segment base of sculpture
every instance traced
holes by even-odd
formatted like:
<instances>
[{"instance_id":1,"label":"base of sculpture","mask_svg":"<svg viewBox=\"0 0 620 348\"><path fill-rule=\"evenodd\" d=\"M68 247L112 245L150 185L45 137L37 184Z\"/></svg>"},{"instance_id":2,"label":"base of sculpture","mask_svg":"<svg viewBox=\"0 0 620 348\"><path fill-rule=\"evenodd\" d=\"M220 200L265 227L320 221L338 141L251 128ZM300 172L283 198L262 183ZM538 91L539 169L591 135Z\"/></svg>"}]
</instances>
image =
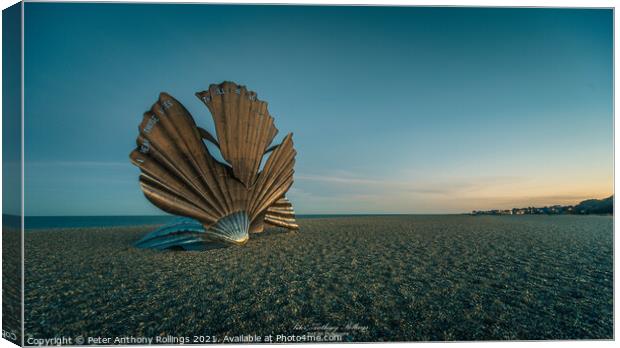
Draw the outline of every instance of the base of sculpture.
<instances>
[{"instance_id":1,"label":"base of sculpture","mask_svg":"<svg viewBox=\"0 0 620 348\"><path fill-rule=\"evenodd\" d=\"M249 220L247 216L244 212L236 212L225 217L212 226L208 230L198 221L190 218L180 217L148 234L134 244L135 247L143 249L168 250L191 250L195 251L206 250L223 247L232 244L240 245L245 244L249 238ZM214 238L217 234L218 238Z\"/></svg>"}]
</instances>

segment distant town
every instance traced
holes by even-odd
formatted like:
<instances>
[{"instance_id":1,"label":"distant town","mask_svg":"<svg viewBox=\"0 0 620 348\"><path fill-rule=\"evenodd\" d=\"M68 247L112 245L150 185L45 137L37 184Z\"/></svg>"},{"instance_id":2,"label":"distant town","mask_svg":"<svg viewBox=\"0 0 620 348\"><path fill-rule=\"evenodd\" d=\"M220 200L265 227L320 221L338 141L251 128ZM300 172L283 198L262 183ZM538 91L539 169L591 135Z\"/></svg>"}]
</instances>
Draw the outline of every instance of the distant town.
<instances>
[{"instance_id":1,"label":"distant town","mask_svg":"<svg viewBox=\"0 0 620 348\"><path fill-rule=\"evenodd\" d=\"M551 215L574 214L580 215L595 214L613 214L613 195L604 199L591 199L583 201L576 205L571 205L567 206L557 205L541 207L535 207L515 208L502 210L498 209L482 211L474 210L470 215L533 215L542 214Z\"/></svg>"}]
</instances>

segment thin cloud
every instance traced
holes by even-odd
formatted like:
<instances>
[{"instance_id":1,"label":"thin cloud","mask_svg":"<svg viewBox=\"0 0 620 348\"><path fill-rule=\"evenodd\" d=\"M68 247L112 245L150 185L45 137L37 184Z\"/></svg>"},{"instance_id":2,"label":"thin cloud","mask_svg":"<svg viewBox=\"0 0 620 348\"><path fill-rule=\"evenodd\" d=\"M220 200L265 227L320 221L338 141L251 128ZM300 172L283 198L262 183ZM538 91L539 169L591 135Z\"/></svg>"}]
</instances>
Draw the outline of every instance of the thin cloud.
<instances>
[{"instance_id":1,"label":"thin cloud","mask_svg":"<svg viewBox=\"0 0 620 348\"><path fill-rule=\"evenodd\" d=\"M117 162L95 161L33 161L35 162L27 161L25 163L26 166L41 166L48 167L52 166L65 167L69 166L72 167L131 167L129 160L126 162Z\"/></svg>"},{"instance_id":2,"label":"thin cloud","mask_svg":"<svg viewBox=\"0 0 620 348\"><path fill-rule=\"evenodd\" d=\"M357 187L361 190L375 189L378 188L388 191L396 190L400 193L443 195L450 195L460 192L473 192L487 188L492 185L497 185L512 184L526 180L520 177L500 176L488 176L472 178L448 178L438 179L433 182L416 182L415 178L408 181L404 180L382 180L371 178L365 178L345 175L341 176L330 174L326 175L308 174L302 174L295 175L295 180L300 181L309 181L330 184L341 184L349 186Z\"/></svg>"}]
</instances>

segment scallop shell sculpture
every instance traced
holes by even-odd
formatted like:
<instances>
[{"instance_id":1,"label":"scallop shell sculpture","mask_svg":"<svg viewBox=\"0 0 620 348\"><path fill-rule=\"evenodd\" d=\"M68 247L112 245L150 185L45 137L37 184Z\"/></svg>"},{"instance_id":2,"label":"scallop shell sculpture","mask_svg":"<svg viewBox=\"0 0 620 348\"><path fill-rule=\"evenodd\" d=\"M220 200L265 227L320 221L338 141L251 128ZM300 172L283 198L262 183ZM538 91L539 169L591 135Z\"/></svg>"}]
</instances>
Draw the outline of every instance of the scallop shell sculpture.
<instances>
[{"instance_id":1,"label":"scallop shell sculpture","mask_svg":"<svg viewBox=\"0 0 620 348\"><path fill-rule=\"evenodd\" d=\"M293 146L292 133L287 134L280 144L270 146L278 131L264 101L258 99L256 93L232 82L224 82L218 85L212 84L207 91L195 93L207 106L213 117L217 138L204 129L198 127L190 114L182 104L166 93L161 93L158 101L146 112L140 125L136 148L130 155L131 162L140 168L141 172L139 180L143 193L149 201L164 211L184 217L145 236L136 246L144 248L166 249L179 247L189 249L211 242L242 245L248 241L250 233L263 232L265 224L297 230L293 206L284 196L292 184L296 151ZM216 160L209 151L204 141L208 141L217 147L226 163ZM260 165L266 155L266 161L261 172Z\"/></svg>"}]
</instances>

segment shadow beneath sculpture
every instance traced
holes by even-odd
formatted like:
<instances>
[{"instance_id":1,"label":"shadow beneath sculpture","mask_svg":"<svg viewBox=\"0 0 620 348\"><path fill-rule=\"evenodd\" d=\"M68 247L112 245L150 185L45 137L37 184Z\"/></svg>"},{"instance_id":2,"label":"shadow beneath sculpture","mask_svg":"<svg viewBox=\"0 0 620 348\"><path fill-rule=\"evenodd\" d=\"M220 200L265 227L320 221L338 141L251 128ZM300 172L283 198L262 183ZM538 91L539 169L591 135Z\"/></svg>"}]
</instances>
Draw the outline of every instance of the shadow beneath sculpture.
<instances>
[{"instance_id":1,"label":"shadow beneath sculpture","mask_svg":"<svg viewBox=\"0 0 620 348\"><path fill-rule=\"evenodd\" d=\"M222 243L203 243L198 245L183 247L179 246L175 246L165 249L171 252L199 252L212 250L217 249L224 249L230 246Z\"/></svg>"},{"instance_id":2,"label":"shadow beneath sculpture","mask_svg":"<svg viewBox=\"0 0 620 348\"><path fill-rule=\"evenodd\" d=\"M260 239L268 237L283 235L292 233L296 233L300 230L298 229L293 229L295 230L278 227L272 227L264 230L263 232L259 233L252 234L252 239Z\"/></svg>"}]
</instances>

